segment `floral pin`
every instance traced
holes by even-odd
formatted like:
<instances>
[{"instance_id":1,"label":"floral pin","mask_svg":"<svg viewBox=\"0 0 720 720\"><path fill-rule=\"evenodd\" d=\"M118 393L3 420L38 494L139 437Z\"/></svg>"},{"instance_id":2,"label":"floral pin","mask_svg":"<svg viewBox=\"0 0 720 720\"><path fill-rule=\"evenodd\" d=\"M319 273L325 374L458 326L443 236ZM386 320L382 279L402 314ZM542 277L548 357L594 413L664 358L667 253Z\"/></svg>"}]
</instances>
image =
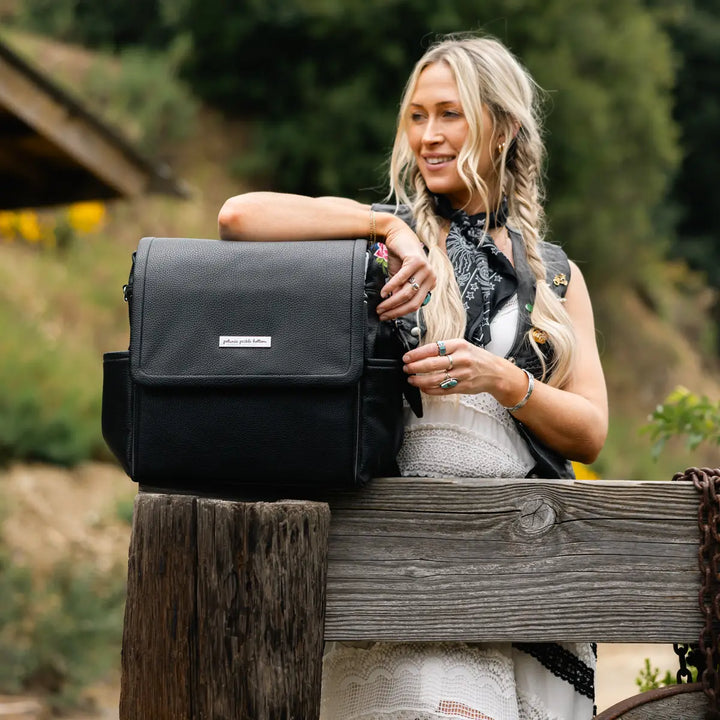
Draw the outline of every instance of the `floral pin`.
<instances>
[{"instance_id":1,"label":"floral pin","mask_svg":"<svg viewBox=\"0 0 720 720\"><path fill-rule=\"evenodd\" d=\"M388 256L388 251L386 245L383 243L379 242L372 245L371 250L373 256L382 269L386 277L389 275Z\"/></svg>"}]
</instances>

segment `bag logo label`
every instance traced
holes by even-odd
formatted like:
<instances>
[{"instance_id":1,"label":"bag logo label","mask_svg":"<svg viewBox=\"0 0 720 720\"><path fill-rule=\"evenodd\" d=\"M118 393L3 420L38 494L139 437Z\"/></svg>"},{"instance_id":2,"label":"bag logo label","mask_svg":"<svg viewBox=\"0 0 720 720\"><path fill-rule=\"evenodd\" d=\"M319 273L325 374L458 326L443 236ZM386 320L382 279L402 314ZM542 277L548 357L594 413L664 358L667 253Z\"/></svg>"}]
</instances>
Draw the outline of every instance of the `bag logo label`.
<instances>
[{"instance_id":1,"label":"bag logo label","mask_svg":"<svg viewBox=\"0 0 720 720\"><path fill-rule=\"evenodd\" d=\"M219 348L227 347L238 348L271 348L271 336L219 336Z\"/></svg>"}]
</instances>

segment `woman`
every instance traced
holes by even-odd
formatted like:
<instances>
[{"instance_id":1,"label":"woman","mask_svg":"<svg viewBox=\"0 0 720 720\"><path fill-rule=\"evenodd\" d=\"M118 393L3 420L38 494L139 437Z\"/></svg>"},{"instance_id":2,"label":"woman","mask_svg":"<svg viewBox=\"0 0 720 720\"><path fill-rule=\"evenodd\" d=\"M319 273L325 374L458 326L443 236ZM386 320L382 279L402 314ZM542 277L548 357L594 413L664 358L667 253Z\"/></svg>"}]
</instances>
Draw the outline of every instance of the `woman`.
<instances>
[{"instance_id":1,"label":"woman","mask_svg":"<svg viewBox=\"0 0 720 720\"><path fill-rule=\"evenodd\" d=\"M594 461L608 432L606 388L595 341L591 303L581 272L558 247L542 241L541 171L544 151L538 122L536 86L525 69L503 45L492 38L450 38L430 47L411 74L402 100L390 171L391 186L398 205L368 207L347 199L253 193L228 199L218 216L222 239L276 240L368 237L383 240L388 249L390 274L378 311L382 319L393 320L422 308L427 329L422 343L403 357L410 383L424 391L425 413L420 420L408 412L405 439L397 461L403 475L477 477L573 477L569 460ZM501 645L372 643L363 645L335 644L325 653L322 720L473 718L496 720L580 720L591 717L595 660L591 645Z\"/></svg>"}]
</instances>

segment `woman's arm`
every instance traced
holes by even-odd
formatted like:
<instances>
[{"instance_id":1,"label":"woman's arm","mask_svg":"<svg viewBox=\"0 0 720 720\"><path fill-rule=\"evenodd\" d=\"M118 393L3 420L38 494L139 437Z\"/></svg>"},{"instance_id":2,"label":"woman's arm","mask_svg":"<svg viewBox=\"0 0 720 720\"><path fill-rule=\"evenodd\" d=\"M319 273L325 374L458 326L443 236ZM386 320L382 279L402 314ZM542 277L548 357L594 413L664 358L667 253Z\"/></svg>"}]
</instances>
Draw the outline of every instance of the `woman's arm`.
<instances>
[{"instance_id":1,"label":"woman's arm","mask_svg":"<svg viewBox=\"0 0 720 720\"><path fill-rule=\"evenodd\" d=\"M225 202L218 215L219 233L222 240L271 241L296 240L320 240L370 237L372 233L371 207L349 199L333 197L314 198L299 195L265 192L256 192L232 197ZM423 247L415 234L403 220L391 213L374 212L375 234L388 248L391 278L381 292L385 299L377 308L382 319L392 319L419 309L428 292L435 286L435 274L427 261ZM420 287L416 290L409 282L410 277Z\"/></svg>"},{"instance_id":2,"label":"woman's arm","mask_svg":"<svg viewBox=\"0 0 720 720\"><path fill-rule=\"evenodd\" d=\"M595 460L607 438L608 412L606 387L596 343L593 313L585 281L578 267L573 262L571 278L566 297L566 309L572 321L576 336L576 357L569 382L561 389L536 381L532 395L524 406L513 413L542 442L568 459L589 463ZM420 373L409 378L410 383L433 395L442 395L450 392L467 393L490 392L503 406L512 407L524 397L528 388L528 378L522 370L506 359L496 356L461 339L445 341L447 353L453 356L453 369L449 374L460 381L451 391L438 388L449 365L447 356L439 357L436 343L427 344L405 355L405 371L410 374Z\"/></svg>"},{"instance_id":3,"label":"woman's arm","mask_svg":"<svg viewBox=\"0 0 720 720\"><path fill-rule=\"evenodd\" d=\"M291 194L264 192L254 192L232 197L225 202L220 211L218 218L220 237L224 240L276 241L289 240L313 240L368 237L370 232L370 207L349 199L328 197L316 198Z\"/></svg>"}]
</instances>

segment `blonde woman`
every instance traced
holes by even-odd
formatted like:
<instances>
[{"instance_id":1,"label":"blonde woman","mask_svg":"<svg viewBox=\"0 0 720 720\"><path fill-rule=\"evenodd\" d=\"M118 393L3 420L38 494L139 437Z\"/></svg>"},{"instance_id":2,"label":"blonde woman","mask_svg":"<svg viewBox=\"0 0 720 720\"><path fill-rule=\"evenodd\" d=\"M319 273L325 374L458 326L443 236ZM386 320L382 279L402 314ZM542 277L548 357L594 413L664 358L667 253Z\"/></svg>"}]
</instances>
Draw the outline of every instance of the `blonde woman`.
<instances>
[{"instance_id":1,"label":"blonde woman","mask_svg":"<svg viewBox=\"0 0 720 720\"><path fill-rule=\"evenodd\" d=\"M426 329L422 342L403 357L410 382L424 392L424 417L407 414L405 438L397 461L403 475L475 477L573 477L570 461L593 462L606 439L608 415L605 383L597 350L591 302L581 273L558 246L544 242L541 176L544 152L537 108L537 86L506 46L489 37L450 37L432 46L414 67L402 99L389 177L396 204L365 206L348 199L253 193L230 198L219 213L221 238L261 240L378 237L388 249L390 276L377 311L382 319L399 321L421 308ZM324 665L322 720L425 720L445 718L480 718L484 720L584 720L593 714L595 656L590 644L525 644L503 645L370 643L365 645L335 644L327 649Z\"/></svg>"}]
</instances>

